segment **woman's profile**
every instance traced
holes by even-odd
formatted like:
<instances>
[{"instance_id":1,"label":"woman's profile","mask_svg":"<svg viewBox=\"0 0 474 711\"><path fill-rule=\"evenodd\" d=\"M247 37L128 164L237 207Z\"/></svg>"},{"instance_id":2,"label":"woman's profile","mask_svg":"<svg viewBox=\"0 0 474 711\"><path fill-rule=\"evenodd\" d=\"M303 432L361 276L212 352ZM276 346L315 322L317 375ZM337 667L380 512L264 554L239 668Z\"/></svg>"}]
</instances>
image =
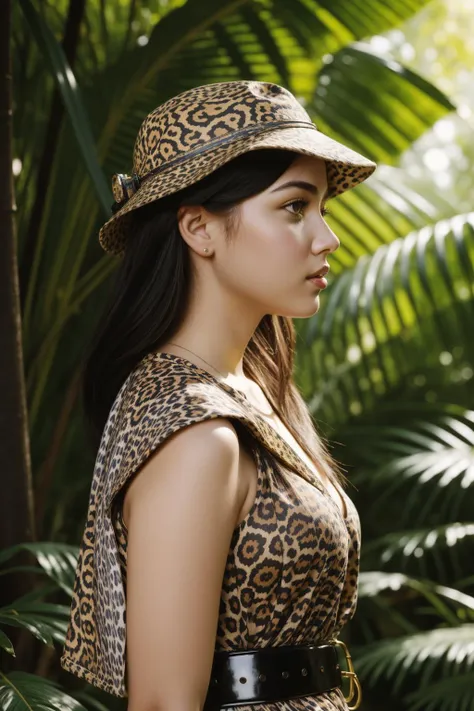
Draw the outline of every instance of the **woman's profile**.
<instances>
[{"instance_id":1,"label":"woman's profile","mask_svg":"<svg viewBox=\"0 0 474 711\"><path fill-rule=\"evenodd\" d=\"M348 696L343 694L338 635L356 610L361 526L356 509L344 490L344 477L322 438L293 379L295 332L292 318L310 318L318 312L332 255L341 244L324 219L327 201L368 178L376 164L320 132L292 93L273 83L236 80L193 88L168 100L144 119L136 141L132 175L114 175L114 214L101 229L99 239L104 251L121 257L113 286L86 359L83 382L84 406L97 449L85 529L79 555L69 627L61 663L66 670L117 696L128 697L128 711L194 711L238 707L243 711L342 711L359 703L355 677Z\"/></svg>"}]
</instances>

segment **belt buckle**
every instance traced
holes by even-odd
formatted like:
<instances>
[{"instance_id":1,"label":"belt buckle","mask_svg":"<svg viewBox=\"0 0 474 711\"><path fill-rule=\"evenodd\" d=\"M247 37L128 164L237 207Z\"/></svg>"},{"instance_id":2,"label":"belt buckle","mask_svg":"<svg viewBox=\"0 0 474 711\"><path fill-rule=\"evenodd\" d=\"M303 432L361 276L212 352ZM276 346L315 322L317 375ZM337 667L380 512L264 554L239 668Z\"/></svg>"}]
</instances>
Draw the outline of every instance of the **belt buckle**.
<instances>
[{"instance_id":1,"label":"belt buckle","mask_svg":"<svg viewBox=\"0 0 474 711\"><path fill-rule=\"evenodd\" d=\"M348 705L356 699L353 705L349 707L349 711L354 711L359 708L362 700L362 691L360 682L355 671L347 645L341 640L335 639L334 643L343 649L345 655L348 671L341 670L341 677L349 679L349 691L348 696L344 696L345 699Z\"/></svg>"}]
</instances>

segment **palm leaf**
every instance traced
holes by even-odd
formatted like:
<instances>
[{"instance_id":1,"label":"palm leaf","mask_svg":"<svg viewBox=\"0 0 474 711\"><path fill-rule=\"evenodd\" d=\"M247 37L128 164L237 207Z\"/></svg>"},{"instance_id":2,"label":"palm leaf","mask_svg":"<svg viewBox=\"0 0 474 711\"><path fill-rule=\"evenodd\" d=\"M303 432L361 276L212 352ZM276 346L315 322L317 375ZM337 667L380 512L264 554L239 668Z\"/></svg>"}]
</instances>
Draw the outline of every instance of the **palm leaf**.
<instances>
[{"instance_id":1,"label":"palm leaf","mask_svg":"<svg viewBox=\"0 0 474 711\"><path fill-rule=\"evenodd\" d=\"M474 536L474 524L457 522L450 524L441 525L433 529L429 528L404 530L396 531L366 543L365 551L368 555L373 551L383 550L382 559L383 563L389 561L396 553L401 552L406 556L411 556L418 547L426 551L436 546L453 548L460 540Z\"/></svg>"},{"instance_id":2,"label":"palm leaf","mask_svg":"<svg viewBox=\"0 0 474 711\"><path fill-rule=\"evenodd\" d=\"M448 561L455 571L455 577L459 578L462 574L462 566L459 557L460 542L468 540L471 544L474 536L474 524L457 522L433 527L399 530L392 531L375 539L365 542L363 553L364 567L384 566L392 564L397 566L403 572L409 561L414 561L423 572L423 576L427 576L426 558L430 555L434 560L438 574L438 579L444 579L448 577L442 553L448 551L449 555Z\"/></svg>"},{"instance_id":3,"label":"palm leaf","mask_svg":"<svg viewBox=\"0 0 474 711\"><path fill-rule=\"evenodd\" d=\"M11 641L5 633L0 628L0 648L4 650L8 653L13 656L15 656L15 654L13 646Z\"/></svg>"},{"instance_id":4,"label":"palm leaf","mask_svg":"<svg viewBox=\"0 0 474 711\"><path fill-rule=\"evenodd\" d=\"M418 523L431 518L434 511L443 519L455 520L466 501L466 492L474 481L474 411L465 411L462 417L432 413L430 420L417 417L414 412L401 426L386 424L368 426L346 427L343 436L347 446L357 448L361 438L368 443L364 453L365 464L358 469L355 480L365 488L370 486L376 493L378 506L383 508L387 501L403 501L399 514L401 522L411 522L415 516Z\"/></svg>"},{"instance_id":5,"label":"palm leaf","mask_svg":"<svg viewBox=\"0 0 474 711\"><path fill-rule=\"evenodd\" d=\"M64 645L65 636L70 612L69 606L35 601L31 602L21 598L12 604L12 606L0 608L0 624L26 629L38 639L48 646L53 646L54 641Z\"/></svg>"},{"instance_id":6,"label":"palm leaf","mask_svg":"<svg viewBox=\"0 0 474 711\"><path fill-rule=\"evenodd\" d=\"M437 681L432 681L429 687L425 687L409 694L404 698L408 703L408 711L474 711L474 671L464 674L459 674Z\"/></svg>"},{"instance_id":7,"label":"palm leaf","mask_svg":"<svg viewBox=\"0 0 474 711\"><path fill-rule=\"evenodd\" d=\"M439 373L439 355L453 343L464 342L464 334L470 323L470 306L474 292L474 213L437 223L379 248L372 256L359 259L355 269L345 271L338 279L334 287L329 286L326 299L319 313L305 324L301 332L307 344L298 363L311 376L304 385L311 412L323 421L344 423L349 413L347 404L351 399L357 402L360 413L372 407L405 379L418 371ZM426 353L426 342L431 344L430 352ZM435 298L432 288L437 285Z\"/></svg>"},{"instance_id":8,"label":"palm leaf","mask_svg":"<svg viewBox=\"0 0 474 711\"><path fill-rule=\"evenodd\" d=\"M425 598L432 606L434 611L450 624L457 625L460 619L458 610L461 610L463 615L474 619L474 598L451 587L437 584L429 580L411 577L401 573L388 573L380 571L365 571L360 574L358 593L360 599L374 599L382 595L397 593L403 589L413 592ZM456 612L452 612L451 607L455 608Z\"/></svg>"},{"instance_id":9,"label":"palm leaf","mask_svg":"<svg viewBox=\"0 0 474 711\"><path fill-rule=\"evenodd\" d=\"M380 166L370 179L355 190L348 191L335 199L328 202L329 212L328 223L340 240L342 245L331 257L331 269L335 277L355 267L359 259L375 253L382 245L386 246L408 233L439 221L446 214L452 216L451 206L445 204L441 195L436 195L436 201L431 203L406 185L406 177L403 170L387 166ZM300 326L308 326L304 320Z\"/></svg>"},{"instance_id":10,"label":"palm leaf","mask_svg":"<svg viewBox=\"0 0 474 711\"><path fill-rule=\"evenodd\" d=\"M8 560L15 556L19 551L27 551L34 555L37 561L44 573L70 596L72 595L78 551L77 547L68 544L44 542L19 544L0 552L0 564L4 564Z\"/></svg>"},{"instance_id":11,"label":"palm leaf","mask_svg":"<svg viewBox=\"0 0 474 711\"><path fill-rule=\"evenodd\" d=\"M87 170L94 185L97 197L101 203L104 216L108 215L113 201L111 193L97 159L94 139L76 80L59 44L41 15L35 8L30 0L19 0L26 19L35 38L50 66L51 72L55 79L74 129L74 134L77 140Z\"/></svg>"},{"instance_id":12,"label":"palm leaf","mask_svg":"<svg viewBox=\"0 0 474 711\"><path fill-rule=\"evenodd\" d=\"M470 670L474 660L474 623L459 626L433 630L399 638L377 642L355 652L358 673L368 684L372 685L382 678L391 683L395 693L399 691L411 675L415 675L419 680L419 689L424 688L439 676L458 675Z\"/></svg>"},{"instance_id":13,"label":"palm leaf","mask_svg":"<svg viewBox=\"0 0 474 711\"><path fill-rule=\"evenodd\" d=\"M446 96L429 82L396 62L385 59L375 54L368 44L356 43L338 51L335 55L328 56L319 74L316 92L309 106L312 111L321 130L346 143L350 143L355 149L377 161L390 165L441 117L455 108Z\"/></svg>"},{"instance_id":14,"label":"palm leaf","mask_svg":"<svg viewBox=\"0 0 474 711\"><path fill-rule=\"evenodd\" d=\"M75 699L61 691L58 685L47 679L23 672L16 671L6 675L0 672L0 708L9 711L86 711L86 708Z\"/></svg>"}]
</instances>

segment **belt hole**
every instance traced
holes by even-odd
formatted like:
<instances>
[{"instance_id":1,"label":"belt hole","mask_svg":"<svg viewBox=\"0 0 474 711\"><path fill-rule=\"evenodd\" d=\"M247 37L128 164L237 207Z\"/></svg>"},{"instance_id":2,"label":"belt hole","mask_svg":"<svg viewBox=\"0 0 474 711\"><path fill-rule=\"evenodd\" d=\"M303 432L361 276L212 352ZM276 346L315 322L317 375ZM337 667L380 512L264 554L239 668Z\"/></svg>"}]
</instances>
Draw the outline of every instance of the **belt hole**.
<instances>
[{"instance_id":1,"label":"belt hole","mask_svg":"<svg viewBox=\"0 0 474 711\"><path fill-rule=\"evenodd\" d=\"M266 681L266 675L262 673L258 676L259 680L263 682Z\"/></svg>"},{"instance_id":2,"label":"belt hole","mask_svg":"<svg viewBox=\"0 0 474 711\"><path fill-rule=\"evenodd\" d=\"M301 673L303 676L307 676L308 673L306 668L302 668Z\"/></svg>"},{"instance_id":3,"label":"belt hole","mask_svg":"<svg viewBox=\"0 0 474 711\"><path fill-rule=\"evenodd\" d=\"M324 666L321 666L320 668L320 672L323 673L324 673Z\"/></svg>"},{"instance_id":4,"label":"belt hole","mask_svg":"<svg viewBox=\"0 0 474 711\"><path fill-rule=\"evenodd\" d=\"M240 683L245 684L247 681L248 680L244 677L242 677L239 679Z\"/></svg>"},{"instance_id":5,"label":"belt hole","mask_svg":"<svg viewBox=\"0 0 474 711\"><path fill-rule=\"evenodd\" d=\"M286 679L287 678L289 677L289 672L287 671L283 671L282 673L282 677Z\"/></svg>"}]
</instances>

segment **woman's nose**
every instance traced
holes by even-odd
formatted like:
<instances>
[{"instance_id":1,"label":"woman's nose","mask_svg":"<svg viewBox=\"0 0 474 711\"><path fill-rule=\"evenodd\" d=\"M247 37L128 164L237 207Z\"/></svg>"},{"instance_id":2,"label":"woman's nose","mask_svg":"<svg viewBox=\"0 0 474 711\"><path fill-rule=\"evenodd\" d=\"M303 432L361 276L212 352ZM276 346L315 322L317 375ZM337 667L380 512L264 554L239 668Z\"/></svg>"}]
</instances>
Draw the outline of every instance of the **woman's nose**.
<instances>
[{"instance_id":1,"label":"woman's nose","mask_svg":"<svg viewBox=\"0 0 474 711\"><path fill-rule=\"evenodd\" d=\"M320 222L313 236L312 251L319 254L322 251L327 251L331 253L335 252L340 246L340 241L338 237L326 223L323 219L321 224Z\"/></svg>"}]
</instances>

